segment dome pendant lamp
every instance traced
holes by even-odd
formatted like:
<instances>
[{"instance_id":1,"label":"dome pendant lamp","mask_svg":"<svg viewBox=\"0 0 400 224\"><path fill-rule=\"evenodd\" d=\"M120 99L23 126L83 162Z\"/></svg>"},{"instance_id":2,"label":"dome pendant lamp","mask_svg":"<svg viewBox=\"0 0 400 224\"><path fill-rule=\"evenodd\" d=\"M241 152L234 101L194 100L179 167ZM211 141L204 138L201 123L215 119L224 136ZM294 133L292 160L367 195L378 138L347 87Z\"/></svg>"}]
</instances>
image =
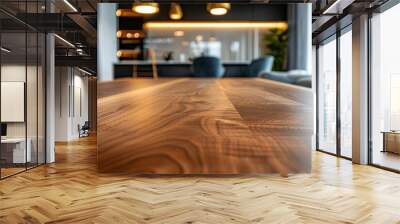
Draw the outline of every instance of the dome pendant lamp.
<instances>
[{"instance_id":1,"label":"dome pendant lamp","mask_svg":"<svg viewBox=\"0 0 400 224\"><path fill-rule=\"evenodd\" d=\"M231 7L230 3L208 3L207 6L207 10L213 15L219 16L224 15L229 11Z\"/></svg>"},{"instance_id":2,"label":"dome pendant lamp","mask_svg":"<svg viewBox=\"0 0 400 224\"><path fill-rule=\"evenodd\" d=\"M137 13L140 14L148 15L158 13L159 11L159 5L158 3L150 2L135 2L132 7L132 10Z\"/></svg>"},{"instance_id":3,"label":"dome pendant lamp","mask_svg":"<svg viewBox=\"0 0 400 224\"><path fill-rule=\"evenodd\" d=\"M182 9L180 5L176 3L171 3L171 5L169 13L170 19L175 20L180 20L183 16L183 14Z\"/></svg>"}]
</instances>

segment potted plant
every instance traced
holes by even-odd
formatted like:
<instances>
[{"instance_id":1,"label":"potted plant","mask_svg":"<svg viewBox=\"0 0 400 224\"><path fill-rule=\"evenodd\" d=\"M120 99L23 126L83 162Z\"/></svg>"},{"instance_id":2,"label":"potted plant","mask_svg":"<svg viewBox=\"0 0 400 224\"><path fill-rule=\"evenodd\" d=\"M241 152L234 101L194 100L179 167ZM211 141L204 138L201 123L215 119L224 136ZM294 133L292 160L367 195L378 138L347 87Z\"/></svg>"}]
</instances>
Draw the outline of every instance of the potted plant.
<instances>
[{"instance_id":1,"label":"potted plant","mask_svg":"<svg viewBox=\"0 0 400 224\"><path fill-rule=\"evenodd\" d=\"M263 39L264 45L264 54L274 56L274 61L273 70L276 71L286 71L287 69L287 63L288 41L288 37L287 30L273 29L272 29L267 33L265 34Z\"/></svg>"}]
</instances>

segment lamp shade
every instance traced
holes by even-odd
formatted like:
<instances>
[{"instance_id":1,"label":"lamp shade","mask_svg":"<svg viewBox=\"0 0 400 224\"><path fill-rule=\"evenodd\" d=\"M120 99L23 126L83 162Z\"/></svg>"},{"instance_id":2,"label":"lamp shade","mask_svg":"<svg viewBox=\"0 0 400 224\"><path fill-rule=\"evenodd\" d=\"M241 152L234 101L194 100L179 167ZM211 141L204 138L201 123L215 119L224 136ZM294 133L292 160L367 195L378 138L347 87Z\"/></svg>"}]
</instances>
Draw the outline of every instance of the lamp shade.
<instances>
[{"instance_id":1,"label":"lamp shade","mask_svg":"<svg viewBox=\"0 0 400 224\"><path fill-rule=\"evenodd\" d=\"M183 14L182 9L180 5L176 3L171 3L171 5L169 13L170 19L175 20L180 20L183 16Z\"/></svg>"},{"instance_id":2,"label":"lamp shade","mask_svg":"<svg viewBox=\"0 0 400 224\"><path fill-rule=\"evenodd\" d=\"M213 15L224 15L228 12L231 7L230 3L208 3L207 6L207 10Z\"/></svg>"},{"instance_id":3,"label":"lamp shade","mask_svg":"<svg viewBox=\"0 0 400 224\"><path fill-rule=\"evenodd\" d=\"M154 14L159 12L159 7L158 3L150 2L144 2L142 3L134 3L132 7L132 10L137 13L142 14Z\"/></svg>"}]
</instances>

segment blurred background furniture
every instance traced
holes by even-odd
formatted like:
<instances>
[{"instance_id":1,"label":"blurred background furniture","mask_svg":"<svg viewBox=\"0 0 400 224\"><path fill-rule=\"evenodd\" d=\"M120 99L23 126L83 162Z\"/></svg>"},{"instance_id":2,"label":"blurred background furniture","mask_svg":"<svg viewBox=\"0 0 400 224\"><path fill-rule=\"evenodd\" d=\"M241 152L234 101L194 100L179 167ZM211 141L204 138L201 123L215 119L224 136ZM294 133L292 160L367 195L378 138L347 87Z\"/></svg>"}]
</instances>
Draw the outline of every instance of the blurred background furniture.
<instances>
[{"instance_id":1,"label":"blurred background furniture","mask_svg":"<svg viewBox=\"0 0 400 224\"><path fill-rule=\"evenodd\" d=\"M21 164L25 165L26 162L31 162L32 156L32 140L29 138L4 138L2 139L1 140L1 145L2 151L1 156L2 164L11 167L15 165ZM27 147L24 146L27 145Z\"/></svg>"},{"instance_id":2,"label":"blurred background furniture","mask_svg":"<svg viewBox=\"0 0 400 224\"><path fill-rule=\"evenodd\" d=\"M78 124L79 138L84 137L90 136L89 135L90 125L89 121L85 121L84 125L81 126L79 125Z\"/></svg>"},{"instance_id":3,"label":"blurred background furniture","mask_svg":"<svg viewBox=\"0 0 400 224\"><path fill-rule=\"evenodd\" d=\"M307 71L303 70L290 70L292 71L284 72L272 72L274 71L269 72L265 72L260 75L262 77L271 80L287 83L306 87L311 88L311 76Z\"/></svg>"},{"instance_id":4,"label":"blurred background furniture","mask_svg":"<svg viewBox=\"0 0 400 224\"><path fill-rule=\"evenodd\" d=\"M267 56L259 58L258 58L252 61L248 66L245 76L250 77L257 77L261 74L265 72L269 72L271 71L273 66L274 58L273 56Z\"/></svg>"},{"instance_id":5,"label":"blurred background furniture","mask_svg":"<svg viewBox=\"0 0 400 224\"><path fill-rule=\"evenodd\" d=\"M206 56L202 56L202 57L195 58L193 61L193 76L196 77L216 77L218 78L223 76L225 71L225 70L219 58L215 57Z\"/></svg>"},{"instance_id":6,"label":"blurred background furniture","mask_svg":"<svg viewBox=\"0 0 400 224\"><path fill-rule=\"evenodd\" d=\"M157 61L157 69L158 77L172 77L176 78L193 77L193 64L190 62L175 62ZM146 70L150 71L152 66L150 61L124 61L114 65L115 77L116 78L132 77L132 71L133 67L132 64L136 64L139 70ZM225 69L223 77L243 77L246 72L248 68L248 63L244 62L223 62L222 65Z\"/></svg>"},{"instance_id":7,"label":"blurred background furniture","mask_svg":"<svg viewBox=\"0 0 400 224\"><path fill-rule=\"evenodd\" d=\"M150 49L147 49L147 56L150 60L150 67L145 67L141 66L140 67L141 63L134 63L133 66L132 76L135 78L142 77L151 77L155 79L159 78L158 77L157 62L156 54L155 52L152 48L148 48Z\"/></svg>"},{"instance_id":8,"label":"blurred background furniture","mask_svg":"<svg viewBox=\"0 0 400 224\"><path fill-rule=\"evenodd\" d=\"M114 64L114 68L115 78L132 77L132 73L134 77L145 77L142 73L145 71L148 73L155 72L155 74L150 74L146 76L147 77L151 76L156 77L176 77L174 78L183 77L259 77L267 73L271 73L274 63L274 57L270 55L255 59L251 63L245 62L222 62L220 58L209 56L202 56L194 59L193 62L157 61L154 53L149 52L148 57L149 60L142 61L138 60L127 60Z\"/></svg>"},{"instance_id":9,"label":"blurred background furniture","mask_svg":"<svg viewBox=\"0 0 400 224\"><path fill-rule=\"evenodd\" d=\"M383 137L383 148L382 152L389 152L393 153L400 154L400 131L384 131L383 133L382 131Z\"/></svg>"},{"instance_id":10,"label":"blurred background furniture","mask_svg":"<svg viewBox=\"0 0 400 224\"><path fill-rule=\"evenodd\" d=\"M310 88L312 87L312 83L311 76L307 76L307 77L298 78L295 82L294 84L297 85Z\"/></svg>"}]
</instances>

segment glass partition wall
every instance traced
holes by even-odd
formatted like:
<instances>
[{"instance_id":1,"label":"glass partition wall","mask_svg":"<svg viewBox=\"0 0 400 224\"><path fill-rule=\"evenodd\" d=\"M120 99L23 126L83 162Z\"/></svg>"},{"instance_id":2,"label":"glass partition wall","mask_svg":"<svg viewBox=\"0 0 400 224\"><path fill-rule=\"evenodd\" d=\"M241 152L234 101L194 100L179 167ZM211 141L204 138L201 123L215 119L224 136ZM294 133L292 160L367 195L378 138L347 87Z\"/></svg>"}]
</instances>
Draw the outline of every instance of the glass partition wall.
<instances>
[{"instance_id":1,"label":"glass partition wall","mask_svg":"<svg viewBox=\"0 0 400 224\"><path fill-rule=\"evenodd\" d=\"M370 162L374 165L398 171L400 171L400 66L398 54L400 51L400 31L396 28L400 19L400 3L381 13L374 15L371 19L371 53L370 114L370 137L372 142L370 152Z\"/></svg>"},{"instance_id":2,"label":"glass partition wall","mask_svg":"<svg viewBox=\"0 0 400 224\"><path fill-rule=\"evenodd\" d=\"M316 53L317 53L316 61L317 65L317 118L317 150L349 159L352 157L352 94L352 38L351 25L350 25L318 44Z\"/></svg>"},{"instance_id":3,"label":"glass partition wall","mask_svg":"<svg viewBox=\"0 0 400 224\"><path fill-rule=\"evenodd\" d=\"M318 67L319 65L318 74L318 143L318 148L329 153L336 153L337 144L336 129L337 124L336 123L336 84L337 80L336 67L336 36L319 46L318 51Z\"/></svg>"},{"instance_id":4,"label":"glass partition wall","mask_svg":"<svg viewBox=\"0 0 400 224\"><path fill-rule=\"evenodd\" d=\"M388 7L384 7L374 12L370 18L370 28L368 36L370 41L369 49L370 53L369 66L370 64L369 89L369 164L394 171L400 172L400 64L397 56L400 51L400 30L395 28L400 20L400 4ZM317 149L326 152L350 159L352 155L352 66L352 37L351 26L338 31L335 38L330 38L317 45L317 67L318 87L317 102L318 106L317 121ZM336 49L333 48L336 43Z\"/></svg>"},{"instance_id":5,"label":"glass partition wall","mask_svg":"<svg viewBox=\"0 0 400 224\"><path fill-rule=\"evenodd\" d=\"M351 27L350 25L340 37L339 61L340 67L340 127L340 145L341 143L340 152L341 156L349 158L352 158L352 36Z\"/></svg>"},{"instance_id":6,"label":"glass partition wall","mask_svg":"<svg viewBox=\"0 0 400 224\"><path fill-rule=\"evenodd\" d=\"M23 22L24 18L25 12L35 13L42 9L41 1L14 1L15 5L8 5L13 3L6 1L0 4L1 9L0 14L0 44L1 54L0 58L1 104L0 108L1 114L0 174L1 179L37 166L41 164L45 163L45 49L45 34ZM12 7L16 7L18 13L14 14L8 13L2 6Z\"/></svg>"}]
</instances>

